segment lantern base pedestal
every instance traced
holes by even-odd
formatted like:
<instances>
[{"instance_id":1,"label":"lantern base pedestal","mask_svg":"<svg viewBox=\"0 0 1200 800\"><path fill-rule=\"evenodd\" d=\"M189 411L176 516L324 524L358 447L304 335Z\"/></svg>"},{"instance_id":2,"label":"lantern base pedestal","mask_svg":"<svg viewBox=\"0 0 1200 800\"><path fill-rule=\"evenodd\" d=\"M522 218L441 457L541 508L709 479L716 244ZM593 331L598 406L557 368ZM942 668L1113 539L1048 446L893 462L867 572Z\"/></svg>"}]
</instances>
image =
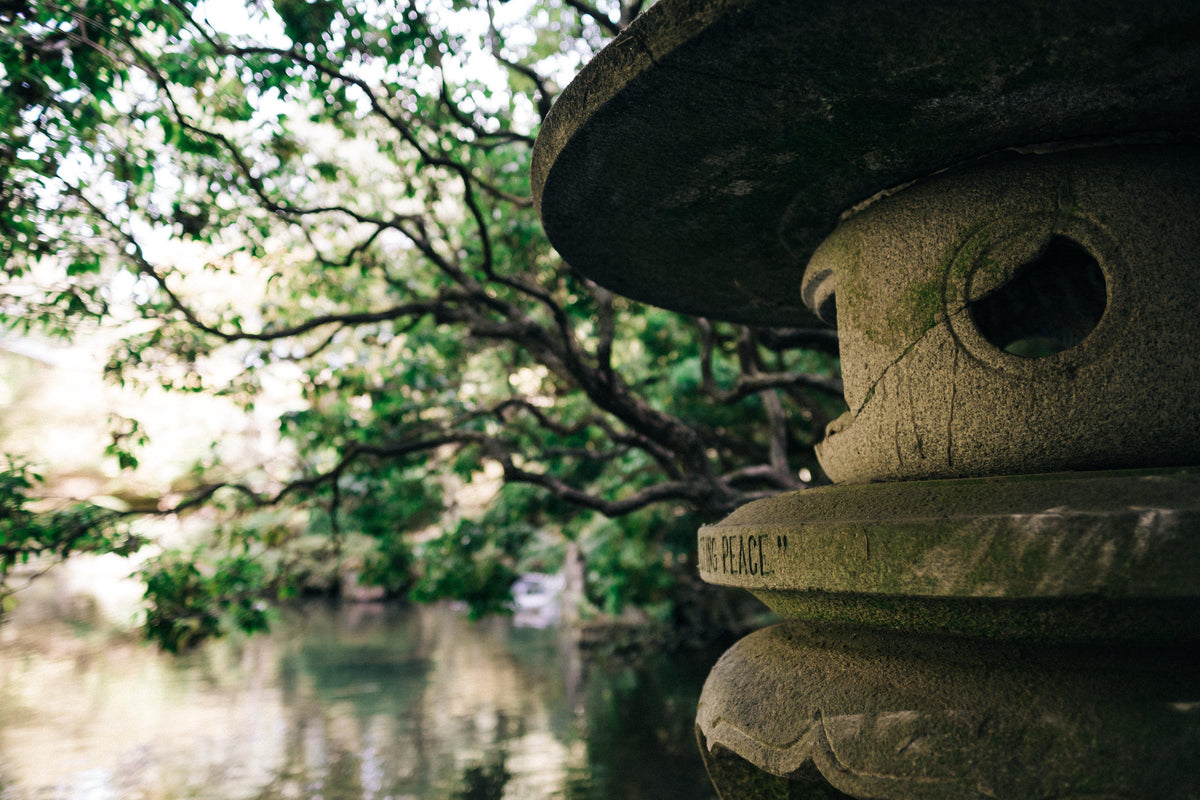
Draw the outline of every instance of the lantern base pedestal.
<instances>
[{"instance_id":1,"label":"lantern base pedestal","mask_svg":"<svg viewBox=\"0 0 1200 800\"><path fill-rule=\"evenodd\" d=\"M707 680L697 712L697 734L708 771L723 800L770 798L887 798L1194 797L1200 790L1200 675L1195 647L1048 646L839 629L790 621L744 637L720 659Z\"/></svg>"}]
</instances>

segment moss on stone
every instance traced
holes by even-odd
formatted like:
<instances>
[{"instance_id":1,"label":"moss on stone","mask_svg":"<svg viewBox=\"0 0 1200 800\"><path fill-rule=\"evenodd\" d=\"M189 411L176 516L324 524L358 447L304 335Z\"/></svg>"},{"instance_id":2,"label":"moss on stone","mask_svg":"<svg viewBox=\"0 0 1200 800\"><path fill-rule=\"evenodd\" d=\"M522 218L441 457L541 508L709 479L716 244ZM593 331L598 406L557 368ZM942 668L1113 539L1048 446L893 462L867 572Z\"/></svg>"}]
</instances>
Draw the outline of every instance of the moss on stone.
<instances>
[{"instance_id":1,"label":"moss on stone","mask_svg":"<svg viewBox=\"0 0 1200 800\"><path fill-rule=\"evenodd\" d=\"M700 531L700 570L706 582L749 589L783 615L876 626L990 635L1065 637L1200 637L1200 535L1200 469L1176 469L1039 475L822 487L761 500ZM744 570L729 554L751 551L759 566Z\"/></svg>"}]
</instances>

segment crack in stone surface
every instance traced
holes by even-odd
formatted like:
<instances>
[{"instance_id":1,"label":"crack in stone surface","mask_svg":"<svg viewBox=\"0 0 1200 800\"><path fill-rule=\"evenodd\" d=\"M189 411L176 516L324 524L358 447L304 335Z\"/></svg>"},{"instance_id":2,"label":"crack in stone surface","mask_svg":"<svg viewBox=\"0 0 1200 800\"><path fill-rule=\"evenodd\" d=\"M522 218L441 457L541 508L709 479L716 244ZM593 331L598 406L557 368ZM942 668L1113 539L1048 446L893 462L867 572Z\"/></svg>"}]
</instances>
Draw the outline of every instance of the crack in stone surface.
<instances>
[{"instance_id":1,"label":"crack in stone surface","mask_svg":"<svg viewBox=\"0 0 1200 800\"><path fill-rule=\"evenodd\" d=\"M876 389L893 367L906 358L913 349L934 330L941 324L937 323L922 333L908 345L904 349L895 359L885 366L869 387L863 400L854 411L855 418L859 415L874 396Z\"/></svg>"},{"instance_id":2,"label":"crack in stone surface","mask_svg":"<svg viewBox=\"0 0 1200 800\"><path fill-rule=\"evenodd\" d=\"M949 325L951 318L966 312L968 308L964 305L946 314L942 318L926 329L909 344L905 348L898 356L885 366L878 376L872 382L863 400L853 412L856 418L873 398L877 388L892 368L902 361L925 339L934 331ZM956 346L954 368L956 374L957 368L957 356L958 350Z\"/></svg>"},{"instance_id":3,"label":"crack in stone surface","mask_svg":"<svg viewBox=\"0 0 1200 800\"><path fill-rule=\"evenodd\" d=\"M623 31L628 35L629 40L638 46L654 66L660 66L658 59L649 45L642 37L640 30L632 26L627 28Z\"/></svg>"}]
</instances>

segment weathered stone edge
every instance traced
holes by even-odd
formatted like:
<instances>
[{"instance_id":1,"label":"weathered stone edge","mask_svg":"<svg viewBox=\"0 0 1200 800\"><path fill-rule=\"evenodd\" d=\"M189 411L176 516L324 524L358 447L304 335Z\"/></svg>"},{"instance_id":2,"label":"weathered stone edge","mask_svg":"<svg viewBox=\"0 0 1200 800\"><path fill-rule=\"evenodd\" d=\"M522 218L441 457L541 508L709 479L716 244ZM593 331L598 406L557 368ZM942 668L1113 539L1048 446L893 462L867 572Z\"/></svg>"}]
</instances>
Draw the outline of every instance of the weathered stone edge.
<instances>
[{"instance_id":1,"label":"weathered stone edge","mask_svg":"<svg viewBox=\"0 0 1200 800\"><path fill-rule=\"evenodd\" d=\"M651 6L589 62L560 94L542 124L531 158L531 192L534 205L540 216L543 192L551 170L562 150L591 115L654 64L656 60L679 47L731 9L747 5L749 0L672 0L672 2ZM653 51L645 42L655 42Z\"/></svg>"},{"instance_id":2,"label":"weathered stone edge","mask_svg":"<svg viewBox=\"0 0 1200 800\"><path fill-rule=\"evenodd\" d=\"M750 504L720 523L702 527L698 534L700 575L708 583L784 593L821 592L897 596L1001 598L1122 597L1163 598L1200 597L1200 473L1187 470L1123 471L828 487L792 493Z\"/></svg>"}]
</instances>

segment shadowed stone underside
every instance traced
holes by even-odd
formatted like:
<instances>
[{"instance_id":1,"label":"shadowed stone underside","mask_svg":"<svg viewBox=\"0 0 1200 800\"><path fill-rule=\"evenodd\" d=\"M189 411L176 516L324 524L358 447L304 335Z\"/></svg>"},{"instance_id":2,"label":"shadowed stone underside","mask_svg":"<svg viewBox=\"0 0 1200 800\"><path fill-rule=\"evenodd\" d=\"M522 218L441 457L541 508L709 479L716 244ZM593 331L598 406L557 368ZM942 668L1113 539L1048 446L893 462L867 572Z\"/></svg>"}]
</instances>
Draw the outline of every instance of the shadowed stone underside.
<instances>
[{"instance_id":1,"label":"shadowed stone underside","mask_svg":"<svg viewBox=\"0 0 1200 800\"><path fill-rule=\"evenodd\" d=\"M811 319L801 296L800 278L808 258L844 212L879 192L1003 149L1061 141L1195 141L1200 122L1200 6L1189 0L1170 0L1139 4L1099 0L964 2L957 0L849 0L835 3L788 0L673 0L653 6L590 62L559 98L539 133L532 164L532 192L552 244L576 270L613 290L651 304L712 317L761 324L788 324Z\"/></svg>"}]
</instances>

